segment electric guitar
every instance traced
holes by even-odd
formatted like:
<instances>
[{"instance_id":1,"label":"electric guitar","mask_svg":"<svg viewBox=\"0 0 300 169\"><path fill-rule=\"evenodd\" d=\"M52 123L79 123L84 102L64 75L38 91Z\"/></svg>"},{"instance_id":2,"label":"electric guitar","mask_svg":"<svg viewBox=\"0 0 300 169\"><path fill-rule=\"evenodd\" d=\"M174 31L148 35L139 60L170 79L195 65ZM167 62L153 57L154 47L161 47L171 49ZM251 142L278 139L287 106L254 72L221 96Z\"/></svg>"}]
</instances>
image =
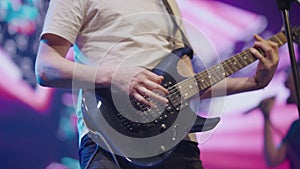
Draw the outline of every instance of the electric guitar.
<instances>
[{"instance_id":1,"label":"electric guitar","mask_svg":"<svg viewBox=\"0 0 300 169\"><path fill-rule=\"evenodd\" d=\"M182 77L178 72L175 66L183 56L191 56L193 52L190 48L185 47L174 50L151 71L164 77L162 86L168 89L169 93L166 97L170 102L166 105L159 105L156 107L150 108L136 101L126 94L114 88L82 89L82 107L84 120L89 130L89 134L90 138L103 148L115 154L123 157L133 164L140 166L150 166L158 164L172 152L174 146L190 133L207 131L212 129L218 124L220 117L205 118L198 115L191 110L189 103L193 97L200 94L208 88L257 60L257 58L247 49L222 62L215 65L191 77ZM284 45L287 41L285 34L281 31L268 39L275 42L280 46ZM300 28L292 28L293 37L294 41L299 42L300 38Z\"/></svg>"}]
</instances>

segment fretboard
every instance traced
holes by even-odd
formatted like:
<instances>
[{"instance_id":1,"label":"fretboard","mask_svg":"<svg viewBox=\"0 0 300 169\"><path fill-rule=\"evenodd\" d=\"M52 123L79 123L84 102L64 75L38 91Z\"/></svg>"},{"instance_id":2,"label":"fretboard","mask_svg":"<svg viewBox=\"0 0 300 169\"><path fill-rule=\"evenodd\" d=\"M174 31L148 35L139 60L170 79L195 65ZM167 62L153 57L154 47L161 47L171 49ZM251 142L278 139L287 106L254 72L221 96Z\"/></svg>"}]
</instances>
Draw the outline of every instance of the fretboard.
<instances>
[{"instance_id":1,"label":"fretboard","mask_svg":"<svg viewBox=\"0 0 300 169\"><path fill-rule=\"evenodd\" d=\"M203 91L215 84L252 63L256 61L258 59L254 56L253 56L249 49L247 49L243 51L224 61L215 65L193 76L178 83L173 87L175 87L179 90L182 97L182 99L186 100ZM287 42L286 36L285 36L284 32L280 32L267 39L274 42L275 42L280 46L281 46Z\"/></svg>"}]
</instances>

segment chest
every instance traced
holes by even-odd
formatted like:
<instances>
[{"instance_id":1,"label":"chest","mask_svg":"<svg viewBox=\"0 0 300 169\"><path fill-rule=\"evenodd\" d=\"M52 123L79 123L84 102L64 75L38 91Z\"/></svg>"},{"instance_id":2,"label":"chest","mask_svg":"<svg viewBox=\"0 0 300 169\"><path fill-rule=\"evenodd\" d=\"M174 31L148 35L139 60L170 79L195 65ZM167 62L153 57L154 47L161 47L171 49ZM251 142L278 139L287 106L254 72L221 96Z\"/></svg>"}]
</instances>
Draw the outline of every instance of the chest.
<instances>
[{"instance_id":1,"label":"chest","mask_svg":"<svg viewBox=\"0 0 300 169\"><path fill-rule=\"evenodd\" d=\"M165 33L171 28L169 28L172 24L169 14L166 10L164 5L161 0L108 0L90 0L87 4L85 13L86 17L86 24L82 24L84 25L91 24L95 27L104 29L107 28L116 27L121 30L125 29L129 30L134 29L134 32L139 33L139 30L147 31L152 32L158 29L164 33Z\"/></svg>"}]
</instances>

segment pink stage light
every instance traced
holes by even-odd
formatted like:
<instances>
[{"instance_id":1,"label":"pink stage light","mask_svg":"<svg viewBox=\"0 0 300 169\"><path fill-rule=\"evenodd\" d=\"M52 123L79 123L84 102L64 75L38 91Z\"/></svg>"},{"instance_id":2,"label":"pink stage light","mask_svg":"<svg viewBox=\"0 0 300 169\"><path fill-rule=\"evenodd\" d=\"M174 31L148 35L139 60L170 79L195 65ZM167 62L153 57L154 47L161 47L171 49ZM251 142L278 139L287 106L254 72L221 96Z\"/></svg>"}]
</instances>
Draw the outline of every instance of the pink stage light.
<instances>
[{"instance_id":1,"label":"pink stage light","mask_svg":"<svg viewBox=\"0 0 300 169\"><path fill-rule=\"evenodd\" d=\"M257 14L235 7L229 5L221 2L215 1L184 0L177 0L179 6L182 11L182 17L194 25L210 39L212 43L216 48L219 53L221 53L232 48L235 42L242 40L248 40L252 38L253 34L262 32L267 26L267 21L265 17L261 15Z\"/></svg>"}]
</instances>

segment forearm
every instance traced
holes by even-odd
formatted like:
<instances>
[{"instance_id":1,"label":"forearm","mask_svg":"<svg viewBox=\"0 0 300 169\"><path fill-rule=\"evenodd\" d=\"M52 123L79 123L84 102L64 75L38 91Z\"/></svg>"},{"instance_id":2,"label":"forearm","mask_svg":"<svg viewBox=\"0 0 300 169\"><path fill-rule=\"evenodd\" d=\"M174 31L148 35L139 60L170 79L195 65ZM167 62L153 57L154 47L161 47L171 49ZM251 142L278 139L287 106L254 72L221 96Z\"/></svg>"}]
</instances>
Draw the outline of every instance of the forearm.
<instances>
[{"instance_id":1,"label":"forearm","mask_svg":"<svg viewBox=\"0 0 300 169\"><path fill-rule=\"evenodd\" d=\"M39 84L43 86L59 88L71 88L94 87L94 85L100 86L101 85L107 85L108 83L107 77L110 75L105 68L101 68L101 70L96 66L92 66L76 63L65 58L62 56L66 53L59 53L59 49L51 47L42 41L40 49L38 52L38 57L36 63L36 76Z\"/></svg>"},{"instance_id":2,"label":"forearm","mask_svg":"<svg viewBox=\"0 0 300 169\"><path fill-rule=\"evenodd\" d=\"M202 99L206 98L223 96L240 93L243 92L251 91L260 89L263 87L258 85L253 77L246 77L244 78L227 78L218 83L205 91L201 96Z\"/></svg>"}]
</instances>

